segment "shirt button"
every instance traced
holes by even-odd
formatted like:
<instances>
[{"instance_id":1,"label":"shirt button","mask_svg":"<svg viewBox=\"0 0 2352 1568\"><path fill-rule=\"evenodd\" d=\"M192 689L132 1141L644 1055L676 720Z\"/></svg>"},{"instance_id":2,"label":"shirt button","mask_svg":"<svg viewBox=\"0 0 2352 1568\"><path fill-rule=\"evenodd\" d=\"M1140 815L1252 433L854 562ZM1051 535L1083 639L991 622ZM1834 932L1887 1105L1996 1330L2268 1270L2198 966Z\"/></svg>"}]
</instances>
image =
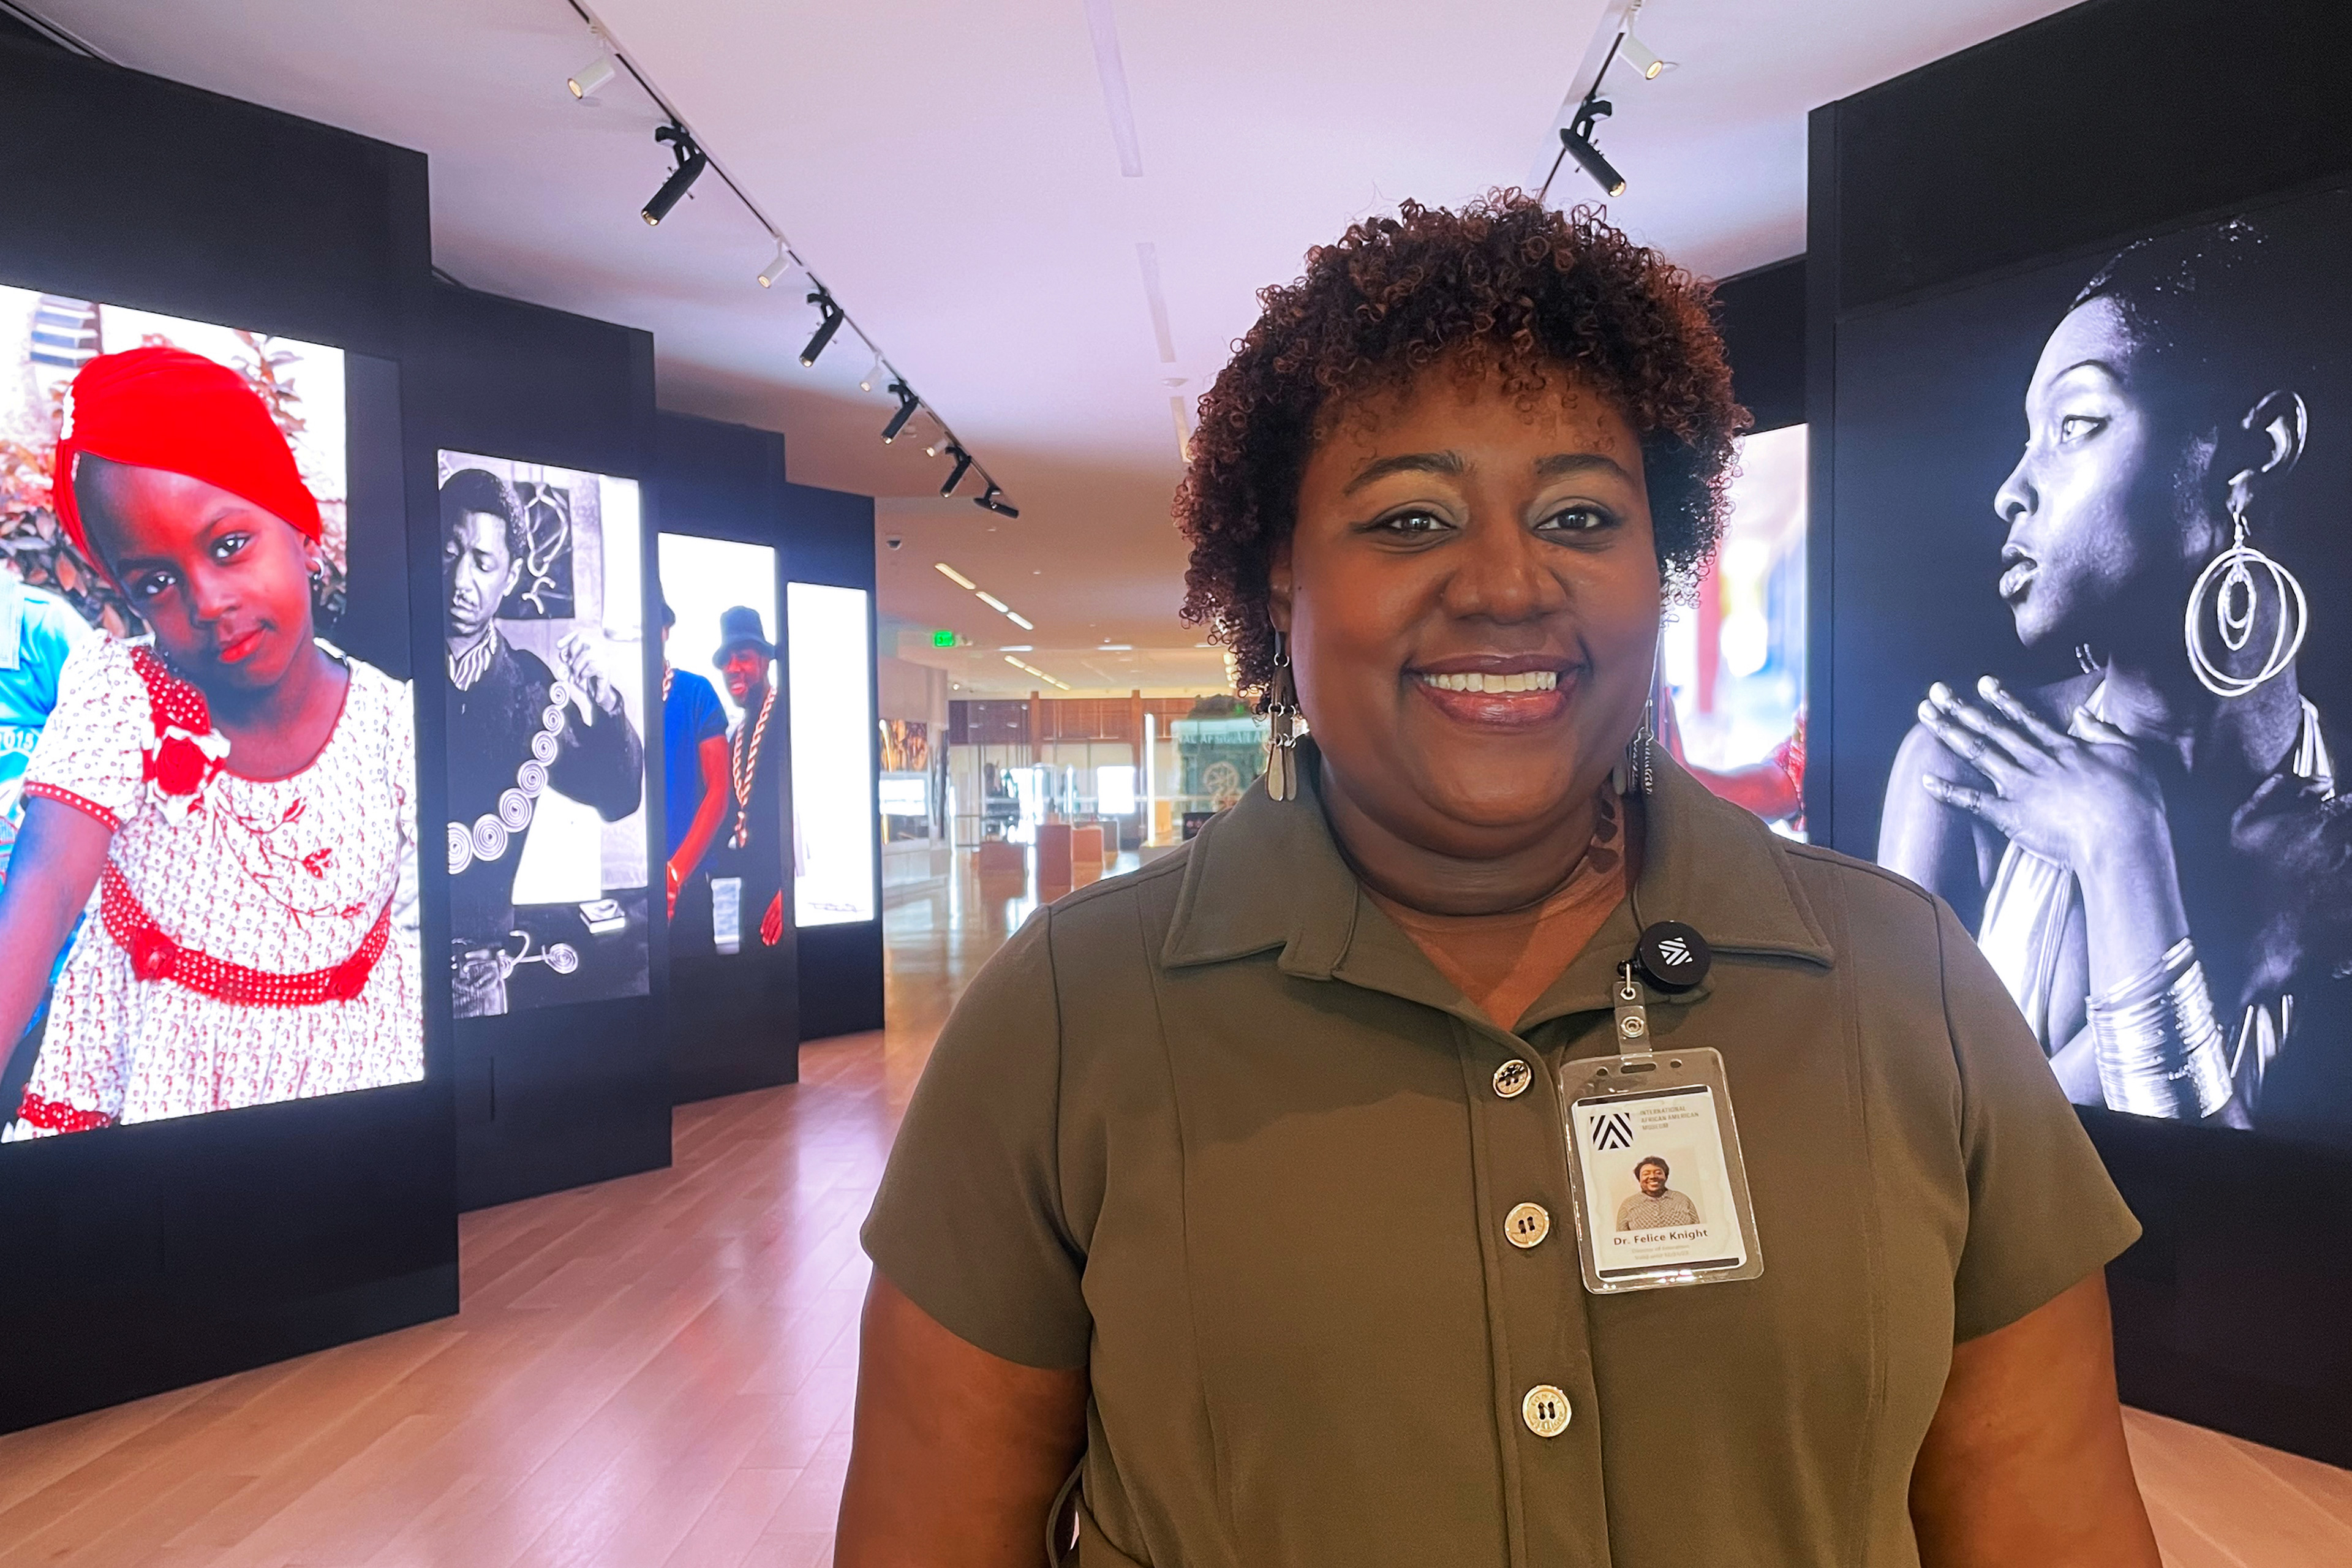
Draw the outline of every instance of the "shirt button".
<instances>
[{"instance_id":1,"label":"shirt button","mask_svg":"<svg viewBox=\"0 0 2352 1568\"><path fill-rule=\"evenodd\" d=\"M1513 1207L1506 1217L1506 1235L1511 1244L1522 1249L1533 1248L1548 1237L1552 1223L1548 1210L1538 1204L1524 1202Z\"/></svg>"},{"instance_id":2,"label":"shirt button","mask_svg":"<svg viewBox=\"0 0 2352 1568\"><path fill-rule=\"evenodd\" d=\"M1525 1090L1532 1080L1532 1073L1526 1061L1514 1058L1497 1068L1493 1076L1493 1085L1498 1096L1507 1099L1516 1098Z\"/></svg>"},{"instance_id":3,"label":"shirt button","mask_svg":"<svg viewBox=\"0 0 2352 1568\"><path fill-rule=\"evenodd\" d=\"M1522 1400L1522 1419L1529 1430L1539 1437L1551 1438L1565 1431L1570 1423L1571 1412L1568 1398L1562 1390L1553 1385L1540 1384L1529 1389Z\"/></svg>"}]
</instances>

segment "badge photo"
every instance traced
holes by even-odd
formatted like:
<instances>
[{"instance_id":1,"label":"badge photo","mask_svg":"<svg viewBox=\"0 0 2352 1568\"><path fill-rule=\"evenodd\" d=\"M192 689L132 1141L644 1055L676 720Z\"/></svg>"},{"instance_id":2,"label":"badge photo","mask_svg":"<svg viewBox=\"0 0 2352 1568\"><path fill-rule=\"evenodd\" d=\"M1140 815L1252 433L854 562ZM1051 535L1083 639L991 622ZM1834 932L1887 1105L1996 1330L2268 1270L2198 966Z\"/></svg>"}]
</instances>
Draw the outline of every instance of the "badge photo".
<instances>
[{"instance_id":1,"label":"badge photo","mask_svg":"<svg viewBox=\"0 0 2352 1568\"><path fill-rule=\"evenodd\" d=\"M1585 1241L1583 1266L1588 1288L1599 1293L1757 1277L1762 1267L1727 1095L1701 1068L1687 1082L1637 1079L1643 1088L1580 1093L1569 1106L1577 1205ZM1585 1086L1588 1090L1609 1082L1597 1070Z\"/></svg>"}]
</instances>

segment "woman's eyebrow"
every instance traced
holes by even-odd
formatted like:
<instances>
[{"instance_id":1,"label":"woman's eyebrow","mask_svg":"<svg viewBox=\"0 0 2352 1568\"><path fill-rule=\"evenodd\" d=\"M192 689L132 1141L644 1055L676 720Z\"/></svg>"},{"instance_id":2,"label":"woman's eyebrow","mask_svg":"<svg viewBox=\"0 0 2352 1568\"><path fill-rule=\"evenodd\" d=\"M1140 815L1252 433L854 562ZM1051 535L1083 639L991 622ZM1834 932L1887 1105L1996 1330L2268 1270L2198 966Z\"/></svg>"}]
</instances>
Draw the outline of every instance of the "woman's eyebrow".
<instances>
[{"instance_id":1,"label":"woman's eyebrow","mask_svg":"<svg viewBox=\"0 0 2352 1568\"><path fill-rule=\"evenodd\" d=\"M2051 378L2053 384L2079 370L2094 370L2119 385L2123 384L2124 377L2116 368L2105 361L2094 357L2077 361L2056 373Z\"/></svg>"},{"instance_id":2,"label":"woman's eyebrow","mask_svg":"<svg viewBox=\"0 0 2352 1568\"><path fill-rule=\"evenodd\" d=\"M1599 471L1629 481L1632 476L1613 458L1604 454L1591 452L1555 453L1538 461L1534 468L1538 478L1546 479L1570 477Z\"/></svg>"},{"instance_id":3,"label":"woman's eyebrow","mask_svg":"<svg viewBox=\"0 0 2352 1568\"><path fill-rule=\"evenodd\" d=\"M1356 474L1341 493L1351 495L1380 479L1400 473L1413 472L1456 476L1465 471L1467 464L1458 452L1448 450L1440 452L1402 454L1374 460Z\"/></svg>"}]
</instances>

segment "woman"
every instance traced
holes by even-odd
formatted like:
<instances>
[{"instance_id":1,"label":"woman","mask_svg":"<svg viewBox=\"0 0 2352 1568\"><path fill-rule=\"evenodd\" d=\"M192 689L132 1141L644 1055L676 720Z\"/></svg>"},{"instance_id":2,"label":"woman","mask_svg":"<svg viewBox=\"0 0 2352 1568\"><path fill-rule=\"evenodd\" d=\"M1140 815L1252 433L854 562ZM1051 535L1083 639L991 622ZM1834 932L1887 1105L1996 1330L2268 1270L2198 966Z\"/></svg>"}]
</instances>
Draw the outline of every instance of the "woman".
<instances>
[{"instance_id":1,"label":"woman","mask_svg":"<svg viewBox=\"0 0 2352 1568\"><path fill-rule=\"evenodd\" d=\"M1972 689L1932 687L1890 777L1878 858L1979 917L1979 939L2074 1100L2150 1115L2245 1123L2307 1119L2341 1097L2324 1089L2332 1063L2289 1061L2305 1045L2331 962L2351 956L2341 938L2352 818L2337 805L2319 710L2301 693L2297 658L2313 608L2292 573L2298 464L2311 442L2314 352L2287 254L2242 219L2132 246L2086 284L2043 348L2026 394L2027 447L1994 501L2008 528L1998 585L2025 647L2074 648L2083 675L2052 686L2017 690L1988 676Z\"/></svg>"},{"instance_id":2,"label":"woman","mask_svg":"<svg viewBox=\"0 0 2352 1568\"><path fill-rule=\"evenodd\" d=\"M0 903L0 1038L16 1039L38 1003L50 963L95 890L98 905L59 975L39 1053L9 1135L42 1136L418 1079L424 1073L415 900L413 721L405 687L314 637L311 594L323 564L320 513L266 407L230 369L175 348L149 347L92 359L72 384L56 461L58 516L76 549L112 580L152 630L152 640L95 639L72 654L25 779L26 815Z\"/></svg>"},{"instance_id":3,"label":"woman","mask_svg":"<svg viewBox=\"0 0 2352 1568\"><path fill-rule=\"evenodd\" d=\"M1602 1563L2156 1564L2116 1407L2100 1266L2137 1234L2011 1005L1947 910L1885 873L1777 838L1635 739L1654 671L1661 609L1705 570L1740 419L1703 288L1594 218L1500 195L1454 214L1419 207L1359 225L1279 289L1204 403L1178 514L1192 543L1187 610L1225 639L1245 684L1302 711L1314 737L1182 852L1050 906L978 976L943 1033L913 1100L864 1237L875 1262L837 1563L1034 1565L1066 1478L1084 1565ZM1616 1295L1586 1292L1555 1071L1617 1050L1610 995L1644 924L1669 919L1696 926L1717 952L1706 985L1647 1005L1660 1047L1715 1047L1726 1060L1765 1270L1759 1278ZM1622 1154L1669 1161L1678 1192L1706 1162L1646 1145Z\"/></svg>"}]
</instances>

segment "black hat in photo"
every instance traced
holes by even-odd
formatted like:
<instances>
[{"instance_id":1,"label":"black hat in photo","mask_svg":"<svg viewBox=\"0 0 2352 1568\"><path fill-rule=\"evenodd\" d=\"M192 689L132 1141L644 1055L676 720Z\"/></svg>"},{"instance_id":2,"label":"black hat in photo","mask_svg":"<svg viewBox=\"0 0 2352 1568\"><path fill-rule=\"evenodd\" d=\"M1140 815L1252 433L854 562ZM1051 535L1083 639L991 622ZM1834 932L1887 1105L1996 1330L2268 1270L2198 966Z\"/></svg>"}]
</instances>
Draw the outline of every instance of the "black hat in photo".
<instances>
[{"instance_id":1,"label":"black hat in photo","mask_svg":"<svg viewBox=\"0 0 2352 1568\"><path fill-rule=\"evenodd\" d=\"M739 605L723 610L721 617L719 643L713 658L714 668L722 668L729 654L740 647L751 647L758 648L764 658L773 659L776 650L766 639L761 616L755 609Z\"/></svg>"},{"instance_id":2,"label":"black hat in photo","mask_svg":"<svg viewBox=\"0 0 2352 1568\"><path fill-rule=\"evenodd\" d=\"M662 603L662 626L666 632L674 626L676 622L675 612L665 597Z\"/></svg>"}]
</instances>

